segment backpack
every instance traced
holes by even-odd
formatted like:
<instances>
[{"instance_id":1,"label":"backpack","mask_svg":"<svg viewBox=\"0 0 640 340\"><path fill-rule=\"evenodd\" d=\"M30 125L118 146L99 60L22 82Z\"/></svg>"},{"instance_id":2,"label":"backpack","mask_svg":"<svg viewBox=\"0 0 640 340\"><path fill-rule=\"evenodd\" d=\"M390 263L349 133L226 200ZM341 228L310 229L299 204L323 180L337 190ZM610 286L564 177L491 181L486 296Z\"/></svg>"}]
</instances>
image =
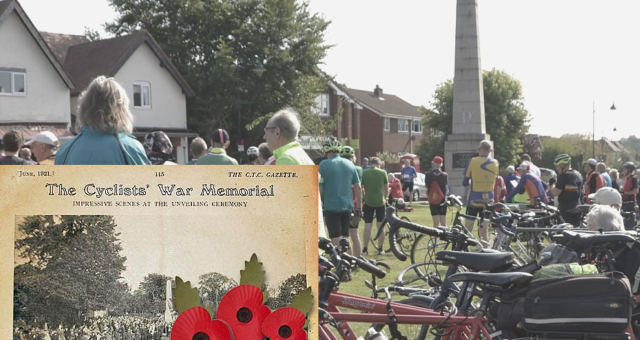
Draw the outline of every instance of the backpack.
<instances>
[{"instance_id":1,"label":"backpack","mask_svg":"<svg viewBox=\"0 0 640 340\"><path fill-rule=\"evenodd\" d=\"M440 188L438 181L434 179L431 183L428 193L428 202L431 204L436 205L440 205L443 201L445 197L445 196L441 189ZM436 177L441 175L440 171L436 173L434 171L434 174Z\"/></svg>"}]
</instances>

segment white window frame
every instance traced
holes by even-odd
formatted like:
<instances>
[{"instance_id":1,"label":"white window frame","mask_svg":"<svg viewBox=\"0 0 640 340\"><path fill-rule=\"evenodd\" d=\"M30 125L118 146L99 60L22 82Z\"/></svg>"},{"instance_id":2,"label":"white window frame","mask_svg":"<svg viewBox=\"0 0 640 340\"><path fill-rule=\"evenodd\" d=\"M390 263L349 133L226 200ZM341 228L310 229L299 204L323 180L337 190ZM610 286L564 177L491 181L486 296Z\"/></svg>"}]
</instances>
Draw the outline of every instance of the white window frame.
<instances>
[{"instance_id":1,"label":"white window frame","mask_svg":"<svg viewBox=\"0 0 640 340\"><path fill-rule=\"evenodd\" d=\"M412 128L411 126L412 132L418 133L422 133L422 127L421 120L412 120ZM416 125L418 128L419 129L415 129ZM416 124L417 122L417 126Z\"/></svg>"},{"instance_id":2,"label":"white window frame","mask_svg":"<svg viewBox=\"0 0 640 340\"><path fill-rule=\"evenodd\" d=\"M319 116L324 117L329 117L331 113L330 104L330 99L329 94L323 93L322 93L317 96L315 101L316 107L313 108L313 112L316 112Z\"/></svg>"},{"instance_id":3,"label":"white window frame","mask_svg":"<svg viewBox=\"0 0 640 340\"><path fill-rule=\"evenodd\" d=\"M151 91L151 87L149 82L139 81L133 83L133 107L137 109L151 109L152 105L151 106L152 98ZM135 87L140 85L140 104L142 105L136 106L135 99L136 91ZM148 103L144 103L143 88L145 88L145 86L148 90Z\"/></svg>"},{"instance_id":4,"label":"white window frame","mask_svg":"<svg viewBox=\"0 0 640 340\"><path fill-rule=\"evenodd\" d=\"M27 82L26 69L0 68L0 73L9 73L11 78L11 87L10 92L0 92L0 95L9 96L27 96ZM23 76L24 87L22 92L15 91L16 76Z\"/></svg>"},{"instance_id":5,"label":"white window frame","mask_svg":"<svg viewBox=\"0 0 640 340\"><path fill-rule=\"evenodd\" d=\"M390 130L390 118L384 118L384 130L385 132L389 132Z\"/></svg>"},{"instance_id":6,"label":"white window frame","mask_svg":"<svg viewBox=\"0 0 640 340\"><path fill-rule=\"evenodd\" d=\"M408 133L409 131L409 120L407 119L397 119L398 123L397 126L398 133ZM401 128L401 122L404 122L404 128L402 131Z\"/></svg>"}]
</instances>

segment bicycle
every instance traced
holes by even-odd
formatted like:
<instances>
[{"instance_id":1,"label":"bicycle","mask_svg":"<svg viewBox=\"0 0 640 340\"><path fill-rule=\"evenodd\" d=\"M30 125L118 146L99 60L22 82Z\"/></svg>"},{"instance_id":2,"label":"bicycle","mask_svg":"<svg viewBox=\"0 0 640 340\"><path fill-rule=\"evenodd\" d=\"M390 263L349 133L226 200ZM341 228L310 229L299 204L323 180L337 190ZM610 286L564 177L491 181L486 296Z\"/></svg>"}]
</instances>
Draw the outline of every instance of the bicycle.
<instances>
[{"instance_id":1,"label":"bicycle","mask_svg":"<svg viewBox=\"0 0 640 340\"><path fill-rule=\"evenodd\" d=\"M513 290L504 287L504 283L510 280L517 294L523 292L514 283L522 279L523 286L528 283L527 278L541 267L535 261L522 267L515 268L516 272L501 272L511 267L514 258L512 253L470 253L451 251L442 251L437 253L436 259L451 265L442 284L442 289L439 296L435 298L432 307L437 306L437 300L447 303L450 292L447 288L447 282L463 281L453 310L466 315L480 315L487 316L489 311L488 307L494 307L501 308L501 296ZM549 324L549 330L545 330L545 326L526 331L530 336L547 338L547 335L555 335L578 339L634 339L632 325L618 321L594 319L606 326L610 326L609 322L616 322L615 329L609 327L606 334L594 333L598 331L576 333L576 326L580 327L580 321L566 321L573 327L570 334L562 334L558 329L558 322L554 319L546 320L543 316L543 321ZM425 227L396 220L390 218L392 226L392 235L396 228L403 227L418 232L422 232L435 236L439 236L440 232ZM498 214L494 210L490 222L504 228L513 222L513 216L509 213ZM630 240L617 235L611 236L595 237L588 244L592 245L610 242L622 242ZM447 327L435 326L439 336L446 338L451 334L451 329ZM495 330L500 320L491 317L486 328ZM487 271L491 273L482 273L468 272L454 273L458 268L466 268L477 271ZM601 283L611 281L616 275L594 277ZM476 296L480 298L480 304L476 307L470 303ZM494 339L500 334L501 330L484 339ZM589 301L578 305L591 306ZM629 314L625 314L629 320L631 316L630 309ZM429 326L425 324L421 333ZM502 205L503 211L506 211L506 206ZM540 284L546 281L538 281L538 288ZM560 277L555 280L565 280ZM576 299L576 293L571 298ZM638 296L634 300L640 300ZM592 313L598 314L591 309Z\"/></svg>"},{"instance_id":2,"label":"bicycle","mask_svg":"<svg viewBox=\"0 0 640 340\"><path fill-rule=\"evenodd\" d=\"M385 216L381 222L381 224L377 231L375 235L370 241L371 246L377 251L382 251L389 252L391 248L387 242L389 229L389 224L385 215ZM410 250L412 245L415 241L415 234L410 232L399 232L396 238L397 241L400 245L403 250L408 251ZM378 241L381 237L384 241L382 248L378 246ZM406 216L402 216L401 219L406 221L411 222L410 218ZM386 207L390 206L388 203L384 206Z\"/></svg>"}]
</instances>

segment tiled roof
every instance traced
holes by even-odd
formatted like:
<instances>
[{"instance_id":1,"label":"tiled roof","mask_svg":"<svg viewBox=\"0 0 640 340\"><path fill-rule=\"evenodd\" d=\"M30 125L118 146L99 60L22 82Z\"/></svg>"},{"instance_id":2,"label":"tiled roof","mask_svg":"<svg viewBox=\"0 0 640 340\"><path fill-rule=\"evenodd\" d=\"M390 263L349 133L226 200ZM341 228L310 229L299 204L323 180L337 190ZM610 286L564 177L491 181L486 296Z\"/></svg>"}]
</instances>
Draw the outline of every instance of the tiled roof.
<instances>
[{"instance_id":1,"label":"tiled roof","mask_svg":"<svg viewBox=\"0 0 640 340\"><path fill-rule=\"evenodd\" d=\"M35 42L47 58L69 89L73 91L75 87L73 82L64 69L61 62L57 59L55 55L33 24L17 0L6 0L4 1L0 1L0 30L4 21L14 12L16 13Z\"/></svg>"},{"instance_id":2,"label":"tiled roof","mask_svg":"<svg viewBox=\"0 0 640 340\"><path fill-rule=\"evenodd\" d=\"M162 64L181 87L187 96L194 96L195 94L191 88L156 42L146 30L142 30L129 35L90 42L77 36L72 36L47 33L45 38L58 59L64 57L64 66L70 76L76 84L76 91L72 91L72 95L77 95L88 86L92 79L101 75L113 77L140 45L146 43L149 47L160 60Z\"/></svg>"},{"instance_id":3,"label":"tiled roof","mask_svg":"<svg viewBox=\"0 0 640 340\"><path fill-rule=\"evenodd\" d=\"M40 34L44 40L51 49L53 53L57 59L61 64L64 64L68 50L72 46L87 43L91 41L84 36L78 35L57 34L57 33L40 32Z\"/></svg>"},{"instance_id":4,"label":"tiled roof","mask_svg":"<svg viewBox=\"0 0 640 340\"><path fill-rule=\"evenodd\" d=\"M376 97L372 91L367 91L348 88L345 88L346 92L354 98L366 106L372 109L381 115L395 115L419 118L421 118L421 115L418 110L419 107L415 106L392 94L383 93L382 97L383 99Z\"/></svg>"},{"instance_id":5,"label":"tiled roof","mask_svg":"<svg viewBox=\"0 0 640 340\"><path fill-rule=\"evenodd\" d=\"M112 77L134 51L133 46L144 32L138 32L133 34L125 36L85 43L78 45L68 47L68 51L64 63L66 69L78 87L78 90L72 94L77 94L87 87L94 78L101 75ZM57 43L60 41L55 41L52 43ZM62 49L62 47L53 49Z\"/></svg>"}]
</instances>

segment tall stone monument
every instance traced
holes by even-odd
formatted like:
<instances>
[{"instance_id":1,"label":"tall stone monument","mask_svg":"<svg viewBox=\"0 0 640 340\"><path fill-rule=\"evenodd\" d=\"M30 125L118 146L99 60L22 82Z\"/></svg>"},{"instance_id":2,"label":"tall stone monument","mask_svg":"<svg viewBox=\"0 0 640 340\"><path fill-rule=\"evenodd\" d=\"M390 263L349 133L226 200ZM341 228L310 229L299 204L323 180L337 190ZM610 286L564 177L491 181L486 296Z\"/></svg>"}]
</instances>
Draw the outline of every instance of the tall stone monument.
<instances>
[{"instance_id":1,"label":"tall stone monument","mask_svg":"<svg viewBox=\"0 0 640 340\"><path fill-rule=\"evenodd\" d=\"M489 140L490 136L486 133L484 109L483 76L481 64L479 38L477 6L477 0L457 0L456 20L455 65L453 101L453 111L452 134L448 135L445 145L445 168L449 176L449 186L452 194L466 197L466 191L462 185L463 173L470 158L476 156L479 142L485 139Z\"/></svg>"}]
</instances>

